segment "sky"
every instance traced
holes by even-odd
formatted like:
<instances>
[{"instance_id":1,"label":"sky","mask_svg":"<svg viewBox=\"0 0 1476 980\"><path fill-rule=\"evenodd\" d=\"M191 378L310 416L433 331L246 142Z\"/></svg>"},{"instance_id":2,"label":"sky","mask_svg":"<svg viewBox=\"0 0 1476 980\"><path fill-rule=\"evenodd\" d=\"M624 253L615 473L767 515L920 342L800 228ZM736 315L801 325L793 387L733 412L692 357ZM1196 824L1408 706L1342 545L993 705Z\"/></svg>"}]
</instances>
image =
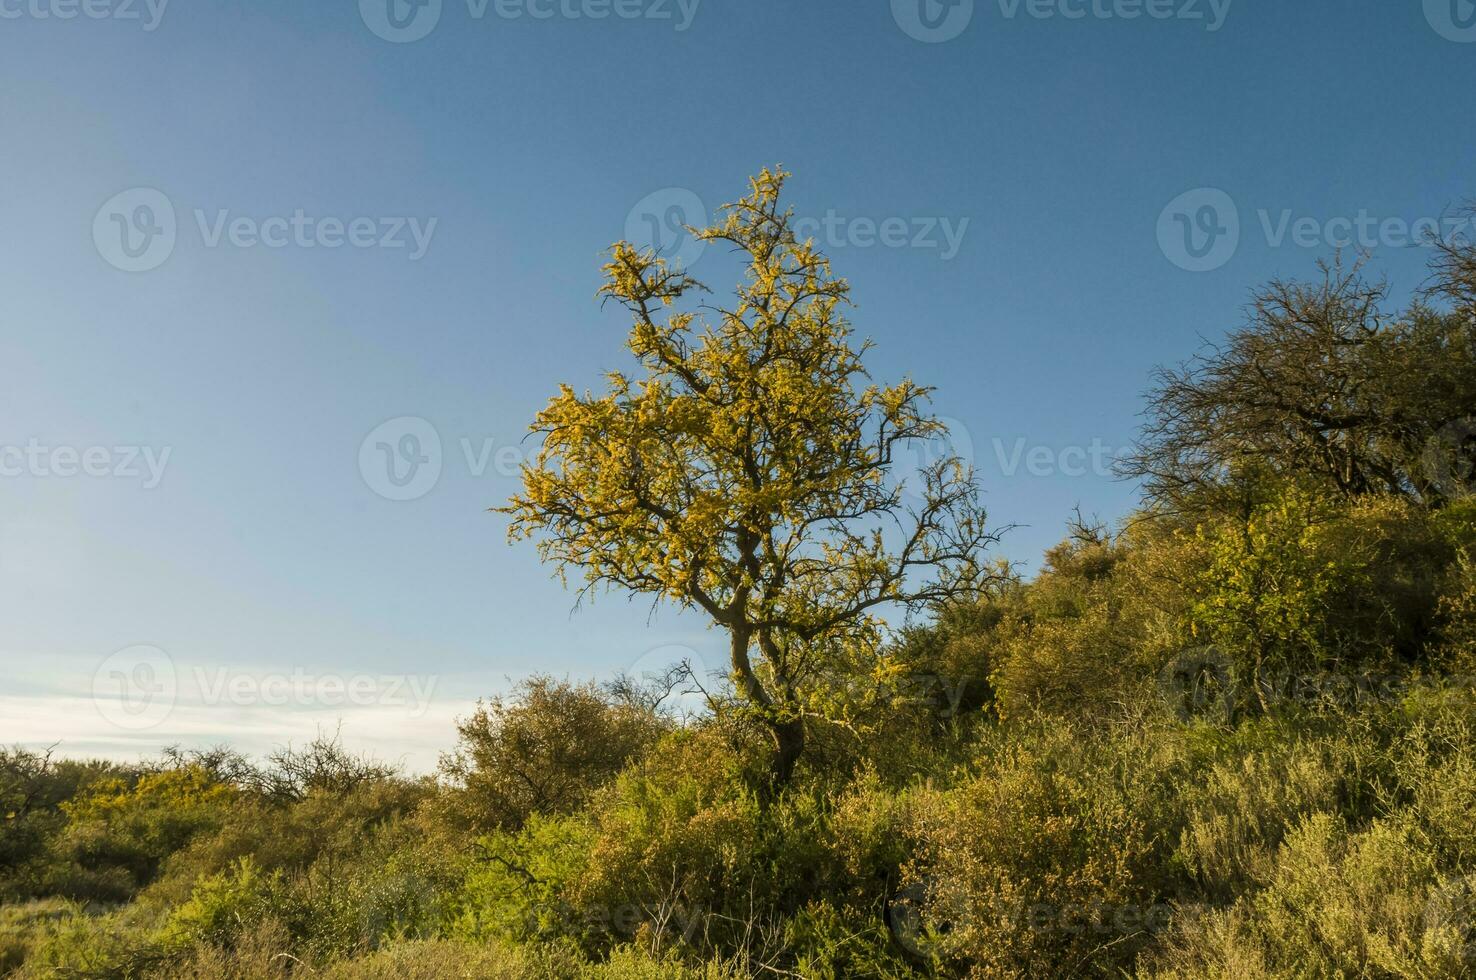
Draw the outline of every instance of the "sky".
<instances>
[{"instance_id":1,"label":"sky","mask_svg":"<svg viewBox=\"0 0 1476 980\"><path fill-rule=\"evenodd\" d=\"M424 771L454 742L454 718L533 672L598 680L687 658L720 668L720 639L696 616L609 594L579 608L528 544L509 546L496 506L515 490L528 422L562 382L597 388L605 371L629 367L621 311L596 302L602 253L622 237L659 248L723 291L730 268L679 232L745 192L747 177L767 165L790 170L789 203L853 289L855 330L874 341L872 375L931 384L956 450L974 462L992 521L1013 526L996 553L1033 569L1076 505L1111 522L1132 510L1137 488L1112 477L1110 459L1132 443L1153 367L1181 361L1240 323L1251 289L1272 277L1307 278L1341 246L1366 247L1399 302L1425 279L1421 231L1461 232L1446 216L1476 193L1476 6L1469 0L679 0L0 0L0 624L0 741L131 760L170 744L229 743L253 754L336 730L348 746Z\"/></svg>"}]
</instances>

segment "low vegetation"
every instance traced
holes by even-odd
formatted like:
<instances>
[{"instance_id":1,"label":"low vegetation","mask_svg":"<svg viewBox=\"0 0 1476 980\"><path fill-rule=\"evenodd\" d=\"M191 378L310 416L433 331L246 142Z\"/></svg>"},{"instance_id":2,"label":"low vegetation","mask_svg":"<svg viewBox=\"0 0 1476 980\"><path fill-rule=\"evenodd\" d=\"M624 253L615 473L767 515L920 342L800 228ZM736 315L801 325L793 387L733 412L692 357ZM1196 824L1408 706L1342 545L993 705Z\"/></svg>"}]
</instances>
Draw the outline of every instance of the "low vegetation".
<instances>
[{"instance_id":1,"label":"low vegetation","mask_svg":"<svg viewBox=\"0 0 1476 980\"><path fill-rule=\"evenodd\" d=\"M1407 310L1388 311L1383 289L1334 266L1321 284L1273 284L1226 343L1160 379L1132 471L1146 486L1141 509L1113 528L1079 516L1029 579L994 559L965 467L948 460L912 504L888 481L890 434L935 435L921 387L869 385L840 314L845 292L776 206L784 175L767 173L714 230L752 259L736 308L709 331L684 312L661 324L655 315L699 285L619 245L609 291L636 314L631 344L647 375L613 379L609 396L559 395L537 425L550 441L511 512L564 570L705 612L734 642L730 677L625 678L605 686L537 676L463 720L438 773L416 778L347 752L332 737L255 762L227 750L173 751L141 765L78 761L17 748L0 752L0 970L17 977L383 978L1091 977L1476 977L1476 252L1463 243L1438 246L1431 289ZM700 690L708 709L677 715L670 693ZM884 610L920 612L889 626Z\"/></svg>"}]
</instances>

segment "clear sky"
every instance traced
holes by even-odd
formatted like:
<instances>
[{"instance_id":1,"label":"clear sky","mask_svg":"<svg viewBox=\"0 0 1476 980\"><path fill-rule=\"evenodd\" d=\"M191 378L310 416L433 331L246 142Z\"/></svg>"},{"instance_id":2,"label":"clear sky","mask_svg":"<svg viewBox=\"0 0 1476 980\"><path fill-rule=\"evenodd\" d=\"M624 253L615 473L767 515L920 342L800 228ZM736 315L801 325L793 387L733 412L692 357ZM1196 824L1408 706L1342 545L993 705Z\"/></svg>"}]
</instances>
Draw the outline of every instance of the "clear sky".
<instances>
[{"instance_id":1,"label":"clear sky","mask_svg":"<svg viewBox=\"0 0 1476 980\"><path fill-rule=\"evenodd\" d=\"M346 742L424 768L453 741L452 717L530 671L595 677L718 649L699 619L610 596L571 614L571 597L487 509L507 497L526 424L562 380L583 388L625 361L623 318L595 302L601 253L615 240L693 218L742 193L747 175L776 162L793 171L790 200L854 288L856 329L874 340L873 374L937 385L936 409L957 424L956 447L974 457L995 520L1016 525L1000 554L1032 564L1077 503L1112 520L1131 508L1135 489L1106 475L1104 462L1132 440L1149 371L1235 326L1251 286L1272 276L1309 276L1337 243L1363 236L1399 297L1420 285L1425 253L1406 244L1408 228L1476 195L1476 7L1468 0L792 0L251 0L0 0L0 623L0 740L131 758L171 742L231 741L253 752L341 724ZM725 277L725 262L664 231L655 243Z\"/></svg>"}]
</instances>

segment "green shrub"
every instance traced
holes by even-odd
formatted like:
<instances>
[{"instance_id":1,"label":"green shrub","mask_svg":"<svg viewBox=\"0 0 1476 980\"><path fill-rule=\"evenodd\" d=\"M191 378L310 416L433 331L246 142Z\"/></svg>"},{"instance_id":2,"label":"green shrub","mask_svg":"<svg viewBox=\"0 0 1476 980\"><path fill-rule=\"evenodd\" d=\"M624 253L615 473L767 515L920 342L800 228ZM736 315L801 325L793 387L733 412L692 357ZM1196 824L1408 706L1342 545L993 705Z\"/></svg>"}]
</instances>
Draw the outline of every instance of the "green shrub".
<instances>
[{"instance_id":1,"label":"green shrub","mask_svg":"<svg viewBox=\"0 0 1476 980\"><path fill-rule=\"evenodd\" d=\"M976 977L1057 976L1079 969L1090 959L1097 970L1128 965L1164 923L1171 880L1167 871L1177 820L1171 792L1183 763L1171 743L1148 730L1126 730L1111 738L1067 725L1049 724L999 733L987 740L973 774L958 785L919 800L914 818L918 852L910 867L910 880L921 892L920 932L912 942L924 956L966 968Z\"/></svg>"},{"instance_id":2,"label":"green shrub","mask_svg":"<svg viewBox=\"0 0 1476 980\"><path fill-rule=\"evenodd\" d=\"M1289 835L1279 853L1267 888L1241 898L1231 909L1186 915L1142 975L1162 978L1320 976L1424 978L1476 976L1472 945L1470 892L1437 873L1432 854L1404 820L1377 821L1364 832L1351 832L1340 818L1323 813L1309 817Z\"/></svg>"},{"instance_id":3,"label":"green shrub","mask_svg":"<svg viewBox=\"0 0 1476 980\"><path fill-rule=\"evenodd\" d=\"M664 726L652 710L616 700L592 684L576 685L541 676L522 681L510 698L494 697L457 725L460 747L442 760L442 771L457 789L446 797L448 815L477 833L500 828L517 829L533 814L571 813L595 789L613 779L627 763L651 747Z\"/></svg>"},{"instance_id":4,"label":"green shrub","mask_svg":"<svg viewBox=\"0 0 1476 980\"><path fill-rule=\"evenodd\" d=\"M210 773L196 766L145 773L136 779L114 778L98 782L83 795L60 806L68 819L67 827L57 835L54 847L62 866L55 871L54 890L82 900L125 901L156 877L165 860L197 838L219 828L240 796L235 786L217 781Z\"/></svg>"},{"instance_id":5,"label":"green shrub","mask_svg":"<svg viewBox=\"0 0 1476 980\"><path fill-rule=\"evenodd\" d=\"M1231 751L1217 753L1203 769L1179 788L1180 809L1184 823L1173 860L1187 873L1197 894L1206 901L1225 902L1248 890L1265 885L1274 871L1278 849L1286 835L1308 814L1338 808L1346 782L1355 776L1341 765L1338 746L1318 738L1287 738L1284 730L1264 745L1232 744Z\"/></svg>"}]
</instances>

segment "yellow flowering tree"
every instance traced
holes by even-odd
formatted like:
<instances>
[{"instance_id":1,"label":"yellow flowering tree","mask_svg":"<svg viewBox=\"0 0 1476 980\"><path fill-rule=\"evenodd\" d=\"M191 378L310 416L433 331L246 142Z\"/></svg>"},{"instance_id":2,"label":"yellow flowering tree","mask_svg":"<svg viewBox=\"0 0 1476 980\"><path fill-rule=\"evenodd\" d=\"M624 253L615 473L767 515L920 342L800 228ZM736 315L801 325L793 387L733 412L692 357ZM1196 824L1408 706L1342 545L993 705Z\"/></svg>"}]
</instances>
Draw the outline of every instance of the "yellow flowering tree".
<instances>
[{"instance_id":1,"label":"yellow flowering tree","mask_svg":"<svg viewBox=\"0 0 1476 980\"><path fill-rule=\"evenodd\" d=\"M980 589L987 577L981 554L990 542L971 469L952 457L923 468L908 496L889 474L899 447L945 434L945 426L926 410L930 390L907 380L887 387L872 383L861 361L870 344L855 343L844 313L849 288L810 241L798 241L779 198L787 173L765 170L750 181L750 194L721 210L713 226L689 231L705 242L728 244L746 263L731 304L694 303L711 292L687 272L625 242L614 245L601 294L625 307L634 319L628 343L640 371L609 373L606 394L579 394L565 384L531 426L543 440L536 460L523 469L523 490L506 505L512 540L535 537L544 559L583 580L582 592L609 586L700 610L728 634L732 677L737 693L773 736L773 785L787 781L805 745L805 719L829 653L842 646L875 646L886 609L915 609Z\"/></svg>"}]
</instances>

